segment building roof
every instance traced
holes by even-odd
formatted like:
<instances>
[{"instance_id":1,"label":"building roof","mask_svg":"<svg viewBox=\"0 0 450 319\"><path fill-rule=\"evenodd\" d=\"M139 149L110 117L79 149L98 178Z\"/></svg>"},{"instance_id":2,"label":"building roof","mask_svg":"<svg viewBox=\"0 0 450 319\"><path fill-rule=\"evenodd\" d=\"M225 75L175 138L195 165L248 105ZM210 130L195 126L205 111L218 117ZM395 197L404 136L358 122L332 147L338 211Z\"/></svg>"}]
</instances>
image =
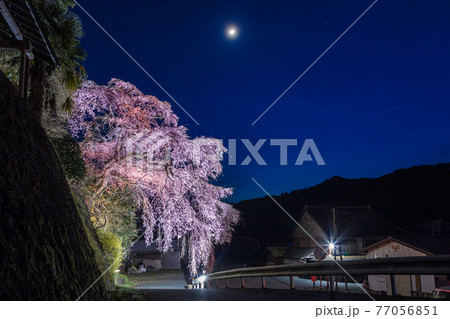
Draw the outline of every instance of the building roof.
<instances>
[{"instance_id":1,"label":"building roof","mask_svg":"<svg viewBox=\"0 0 450 319\"><path fill-rule=\"evenodd\" d=\"M57 64L57 60L49 42L42 30L30 0L0 0L0 39L18 45L22 46L26 43L31 45L31 48L26 48L32 52L34 56L50 64ZM34 57L29 56L31 60Z\"/></svg>"},{"instance_id":2,"label":"building roof","mask_svg":"<svg viewBox=\"0 0 450 319\"><path fill-rule=\"evenodd\" d=\"M301 259L309 256L313 254L316 249L315 247L311 248L307 248L289 247L284 253L282 257L287 258L297 259Z\"/></svg>"},{"instance_id":3,"label":"building roof","mask_svg":"<svg viewBox=\"0 0 450 319\"><path fill-rule=\"evenodd\" d=\"M153 252L159 251L156 243L152 243L148 246L146 245L145 240L140 240L136 242L133 245L130 250L132 251ZM179 247L178 241L174 241L176 240L172 241L172 250L180 250Z\"/></svg>"},{"instance_id":4,"label":"building roof","mask_svg":"<svg viewBox=\"0 0 450 319\"><path fill-rule=\"evenodd\" d=\"M418 251L422 252L427 255L445 255L450 254L450 237L420 237L394 238L390 236L365 248L362 252L367 253L374 250L394 242L398 243Z\"/></svg>"},{"instance_id":5,"label":"building roof","mask_svg":"<svg viewBox=\"0 0 450 319\"><path fill-rule=\"evenodd\" d=\"M382 238L388 236L405 236L409 234L407 231L400 228L390 221L386 219L372 209L370 205L351 205L346 206L340 205L305 205L300 216L299 221L306 213L313 219L329 239L333 233L332 213L332 209L335 208L337 234L339 239L352 238Z\"/></svg>"}]
</instances>

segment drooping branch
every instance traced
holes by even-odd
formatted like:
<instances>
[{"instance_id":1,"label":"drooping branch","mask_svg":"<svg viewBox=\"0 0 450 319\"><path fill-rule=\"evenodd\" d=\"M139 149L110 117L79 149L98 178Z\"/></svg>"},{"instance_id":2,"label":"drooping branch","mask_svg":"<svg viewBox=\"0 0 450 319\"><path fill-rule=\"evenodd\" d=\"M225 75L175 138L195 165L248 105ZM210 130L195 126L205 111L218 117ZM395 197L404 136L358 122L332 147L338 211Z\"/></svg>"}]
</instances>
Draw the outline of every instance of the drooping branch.
<instances>
[{"instance_id":1,"label":"drooping branch","mask_svg":"<svg viewBox=\"0 0 450 319\"><path fill-rule=\"evenodd\" d=\"M164 252L171 248L174 240L181 243L183 253L188 255L191 272L195 274L199 266L208 264L215 244L222 244L230 241L233 228L239 218L239 213L233 207L221 201L232 194L232 189L216 186L210 183L222 173L221 157L226 150L220 141L212 138L202 138L190 139L186 132L186 128L178 125L178 118L172 111L169 103L160 101L152 96L145 95L132 84L114 78L104 87L89 81L74 95L75 104L69 123L72 134L79 139L85 162L95 180L95 193L92 200L98 200L106 190L128 187L143 213L146 243L155 242L160 250Z\"/></svg>"}]
</instances>

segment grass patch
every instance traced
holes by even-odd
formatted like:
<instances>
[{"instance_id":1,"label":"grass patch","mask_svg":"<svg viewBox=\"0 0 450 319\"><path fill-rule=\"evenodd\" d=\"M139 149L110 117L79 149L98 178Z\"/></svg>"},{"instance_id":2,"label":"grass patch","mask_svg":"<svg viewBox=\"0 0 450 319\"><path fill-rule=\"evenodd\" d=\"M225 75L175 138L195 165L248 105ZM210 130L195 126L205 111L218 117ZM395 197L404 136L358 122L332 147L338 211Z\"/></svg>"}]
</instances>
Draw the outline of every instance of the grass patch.
<instances>
[{"instance_id":1,"label":"grass patch","mask_svg":"<svg viewBox=\"0 0 450 319\"><path fill-rule=\"evenodd\" d=\"M121 274L115 274L115 281L116 287L127 288L134 286L136 283L137 282L130 281L125 275Z\"/></svg>"},{"instance_id":2,"label":"grass patch","mask_svg":"<svg viewBox=\"0 0 450 319\"><path fill-rule=\"evenodd\" d=\"M183 274L181 270L177 269L173 269L168 270L160 270L148 271L144 273L134 274L122 275L126 276L127 280L136 284L166 279L183 279Z\"/></svg>"}]
</instances>

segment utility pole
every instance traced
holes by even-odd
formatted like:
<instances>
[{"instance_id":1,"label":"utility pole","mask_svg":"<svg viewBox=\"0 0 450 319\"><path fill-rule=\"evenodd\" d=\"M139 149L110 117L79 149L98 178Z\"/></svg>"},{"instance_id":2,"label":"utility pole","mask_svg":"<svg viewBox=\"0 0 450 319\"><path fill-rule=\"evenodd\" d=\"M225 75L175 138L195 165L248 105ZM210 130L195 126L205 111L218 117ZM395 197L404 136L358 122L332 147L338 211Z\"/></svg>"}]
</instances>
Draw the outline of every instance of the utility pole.
<instances>
[{"instance_id":1,"label":"utility pole","mask_svg":"<svg viewBox=\"0 0 450 319\"><path fill-rule=\"evenodd\" d=\"M329 255L333 256L333 249L335 252L334 242L336 234L335 219L335 208L333 208L332 211L332 218L333 230L332 232L333 234L330 239ZM330 290L329 299L330 301L334 301L335 300L334 285L334 276L332 275L330 275Z\"/></svg>"},{"instance_id":2,"label":"utility pole","mask_svg":"<svg viewBox=\"0 0 450 319\"><path fill-rule=\"evenodd\" d=\"M336 220L336 215L335 208L333 208L332 211L332 216L333 220L332 218L333 224L333 235L334 239L335 239L337 235Z\"/></svg>"},{"instance_id":3,"label":"utility pole","mask_svg":"<svg viewBox=\"0 0 450 319\"><path fill-rule=\"evenodd\" d=\"M334 240L336 240L337 236L336 216L336 212L334 207L333 209L333 224ZM334 257L335 261L337 261L337 257L336 254L337 248L335 243L334 248ZM334 280L336 284L336 289L337 293L339 291L338 282L336 279L337 278L333 278L336 280Z\"/></svg>"}]
</instances>

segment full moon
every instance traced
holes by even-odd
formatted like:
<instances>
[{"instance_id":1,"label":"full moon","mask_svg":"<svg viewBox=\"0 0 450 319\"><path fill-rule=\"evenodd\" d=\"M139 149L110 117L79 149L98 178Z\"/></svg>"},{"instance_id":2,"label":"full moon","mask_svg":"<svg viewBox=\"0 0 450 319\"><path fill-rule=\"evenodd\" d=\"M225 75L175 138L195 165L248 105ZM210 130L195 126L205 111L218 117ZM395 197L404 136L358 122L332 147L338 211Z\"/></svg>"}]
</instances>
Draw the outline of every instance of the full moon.
<instances>
[{"instance_id":1,"label":"full moon","mask_svg":"<svg viewBox=\"0 0 450 319\"><path fill-rule=\"evenodd\" d=\"M235 25L228 25L225 32L228 39L235 39L237 38L239 34L239 30L237 26Z\"/></svg>"}]
</instances>

